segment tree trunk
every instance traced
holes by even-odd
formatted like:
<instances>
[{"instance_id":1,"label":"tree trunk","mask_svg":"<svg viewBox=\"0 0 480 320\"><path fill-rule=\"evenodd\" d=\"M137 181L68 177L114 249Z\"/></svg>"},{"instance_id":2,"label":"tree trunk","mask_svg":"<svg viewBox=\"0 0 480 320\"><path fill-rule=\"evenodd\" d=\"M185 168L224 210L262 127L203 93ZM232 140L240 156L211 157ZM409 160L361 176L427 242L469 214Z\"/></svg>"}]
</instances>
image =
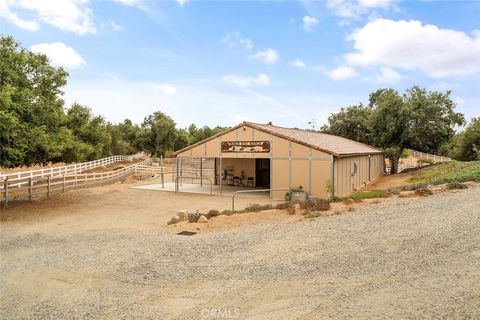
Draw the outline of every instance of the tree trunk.
<instances>
[{"instance_id":1,"label":"tree trunk","mask_svg":"<svg viewBox=\"0 0 480 320\"><path fill-rule=\"evenodd\" d=\"M405 148L400 148L395 154L389 157L391 166L390 174L397 174L398 172L398 168L399 160L404 149Z\"/></svg>"}]
</instances>

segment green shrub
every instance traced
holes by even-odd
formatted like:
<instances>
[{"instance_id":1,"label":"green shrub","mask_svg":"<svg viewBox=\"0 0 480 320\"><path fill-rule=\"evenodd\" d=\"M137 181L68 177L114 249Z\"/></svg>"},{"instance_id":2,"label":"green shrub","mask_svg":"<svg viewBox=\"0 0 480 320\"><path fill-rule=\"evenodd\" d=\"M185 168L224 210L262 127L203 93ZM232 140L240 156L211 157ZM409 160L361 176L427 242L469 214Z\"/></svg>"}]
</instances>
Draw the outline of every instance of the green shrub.
<instances>
[{"instance_id":1,"label":"green shrub","mask_svg":"<svg viewBox=\"0 0 480 320\"><path fill-rule=\"evenodd\" d=\"M369 199L380 198L384 198L389 196L389 193L385 190L371 190L373 191L357 192L352 194L346 197L355 200L360 200Z\"/></svg>"},{"instance_id":2,"label":"green shrub","mask_svg":"<svg viewBox=\"0 0 480 320\"><path fill-rule=\"evenodd\" d=\"M448 188L446 189L464 189L468 188L467 185L457 182L451 182L449 183L448 183L446 187Z\"/></svg>"},{"instance_id":3,"label":"green shrub","mask_svg":"<svg viewBox=\"0 0 480 320\"><path fill-rule=\"evenodd\" d=\"M247 212L257 212L262 210L262 206L259 204L251 204L245 208L244 211Z\"/></svg>"},{"instance_id":4,"label":"green shrub","mask_svg":"<svg viewBox=\"0 0 480 320\"><path fill-rule=\"evenodd\" d=\"M209 210L207 214L205 215L209 220L212 216L213 217L220 215L220 212L218 210L212 209L213 210Z\"/></svg>"},{"instance_id":5,"label":"green shrub","mask_svg":"<svg viewBox=\"0 0 480 320\"><path fill-rule=\"evenodd\" d=\"M265 210L269 210L273 209L273 206L270 204L261 205L259 204L250 204L250 205L246 207L243 211L244 212L257 212Z\"/></svg>"},{"instance_id":6,"label":"green shrub","mask_svg":"<svg viewBox=\"0 0 480 320\"><path fill-rule=\"evenodd\" d=\"M219 214L221 215L225 215L229 216L235 213L234 211L230 210L224 210Z\"/></svg>"}]
</instances>

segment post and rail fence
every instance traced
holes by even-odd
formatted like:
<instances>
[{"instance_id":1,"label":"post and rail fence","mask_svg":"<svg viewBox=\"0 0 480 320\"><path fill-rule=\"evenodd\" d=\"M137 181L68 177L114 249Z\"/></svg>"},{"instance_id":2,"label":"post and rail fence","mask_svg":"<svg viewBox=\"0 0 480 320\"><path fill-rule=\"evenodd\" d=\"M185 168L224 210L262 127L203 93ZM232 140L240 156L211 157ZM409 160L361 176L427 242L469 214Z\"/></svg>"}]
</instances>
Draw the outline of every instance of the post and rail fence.
<instances>
[{"instance_id":1,"label":"post and rail fence","mask_svg":"<svg viewBox=\"0 0 480 320\"><path fill-rule=\"evenodd\" d=\"M429 160L433 160L435 162L447 162L452 160L452 159L448 157L430 154L418 151L412 150L412 154L413 156Z\"/></svg>"},{"instance_id":2,"label":"post and rail fence","mask_svg":"<svg viewBox=\"0 0 480 320\"><path fill-rule=\"evenodd\" d=\"M445 162L452 161L452 159L448 157L430 154L414 150L410 150L412 151L412 156L422 159L430 160L434 162L432 163ZM429 165L426 163L424 164L416 162L417 163L406 162L404 163L399 164L398 168L397 173L400 173L408 169L410 169L424 166ZM385 172L389 174L391 172L391 168L389 167L385 167Z\"/></svg>"},{"instance_id":3,"label":"post and rail fence","mask_svg":"<svg viewBox=\"0 0 480 320\"><path fill-rule=\"evenodd\" d=\"M123 179L128 175L144 172L152 172L152 174L158 174L160 169L163 176L163 168L155 168L147 165L151 163L150 159L143 160L134 164L111 171L94 173L86 173L86 171L118 162L139 159L144 156L144 152L131 156L113 156L93 161L63 166L0 174L0 192L3 196L0 202L3 202L2 208L4 209L8 206L8 202L12 200L32 200L33 198L50 197L52 194L72 190L94 186L113 183Z\"/></svg>"}]
</instances>

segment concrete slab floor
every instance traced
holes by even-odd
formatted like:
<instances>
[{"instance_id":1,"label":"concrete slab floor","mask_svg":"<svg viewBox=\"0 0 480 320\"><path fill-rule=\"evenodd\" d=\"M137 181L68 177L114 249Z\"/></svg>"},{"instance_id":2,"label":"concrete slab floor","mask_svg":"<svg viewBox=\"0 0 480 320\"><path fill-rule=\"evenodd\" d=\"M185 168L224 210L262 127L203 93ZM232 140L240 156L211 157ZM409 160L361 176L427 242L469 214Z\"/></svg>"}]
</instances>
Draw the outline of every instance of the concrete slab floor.
<instances>
[{"instance_id":1,"label":"concrete slab floor","mask_svg":"<svg viewBox=\"0 0 480 320\"><path fill-rule=\"evenodd\" d=\"M252 192L245 193L239 194L235 197L262 197L269 198L269 192L265 192L257 191L251 188L228 186L222 186L222 196L232 196L234 192L239 191L247 190L251 190ZM210 194L210 186L207 182L200 187L200 184L182 183L179 188L179 192L185 193L204 194ZM164 183L164 187L160 184L154 184L132 187L130 188L136 189L151 190L169 192L175 192L175 183L170 182ZM212 185L212 195L220 195L220 185ZM261 190L263 188L257 188L257 190Z\"/></svg>"}]
</instances>

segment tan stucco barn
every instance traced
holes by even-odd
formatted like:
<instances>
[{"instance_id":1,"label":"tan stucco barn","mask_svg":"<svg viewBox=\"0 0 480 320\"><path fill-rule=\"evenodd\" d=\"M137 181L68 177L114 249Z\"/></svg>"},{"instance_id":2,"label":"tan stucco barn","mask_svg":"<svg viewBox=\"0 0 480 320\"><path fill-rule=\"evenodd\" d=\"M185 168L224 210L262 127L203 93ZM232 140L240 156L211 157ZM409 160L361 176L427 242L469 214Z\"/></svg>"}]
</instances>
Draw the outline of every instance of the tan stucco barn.
<instances>
[{"instance_id":1,"label":"tan stucco barn","mask_svg":"<svg viewBox=\"0 0 480 320\"><path fill-rule=\"evenodd\" d=\"M182 168L181 161L200 162L200 176L207 176L206 172L201 163L211 162L211 176L215 185L227 185L243 187L251 189L258 188L273 189L296 188L301 187L310 195L323 198L339 197L347 195L370 183L384 173L384 154L382 150L358 142L332 135L310 131L244 122L236 126L181 150L176 153L177 168ZM271 196L275 199L282 199L286 191L271 191Z\"/></svg>"}]
</instances>

